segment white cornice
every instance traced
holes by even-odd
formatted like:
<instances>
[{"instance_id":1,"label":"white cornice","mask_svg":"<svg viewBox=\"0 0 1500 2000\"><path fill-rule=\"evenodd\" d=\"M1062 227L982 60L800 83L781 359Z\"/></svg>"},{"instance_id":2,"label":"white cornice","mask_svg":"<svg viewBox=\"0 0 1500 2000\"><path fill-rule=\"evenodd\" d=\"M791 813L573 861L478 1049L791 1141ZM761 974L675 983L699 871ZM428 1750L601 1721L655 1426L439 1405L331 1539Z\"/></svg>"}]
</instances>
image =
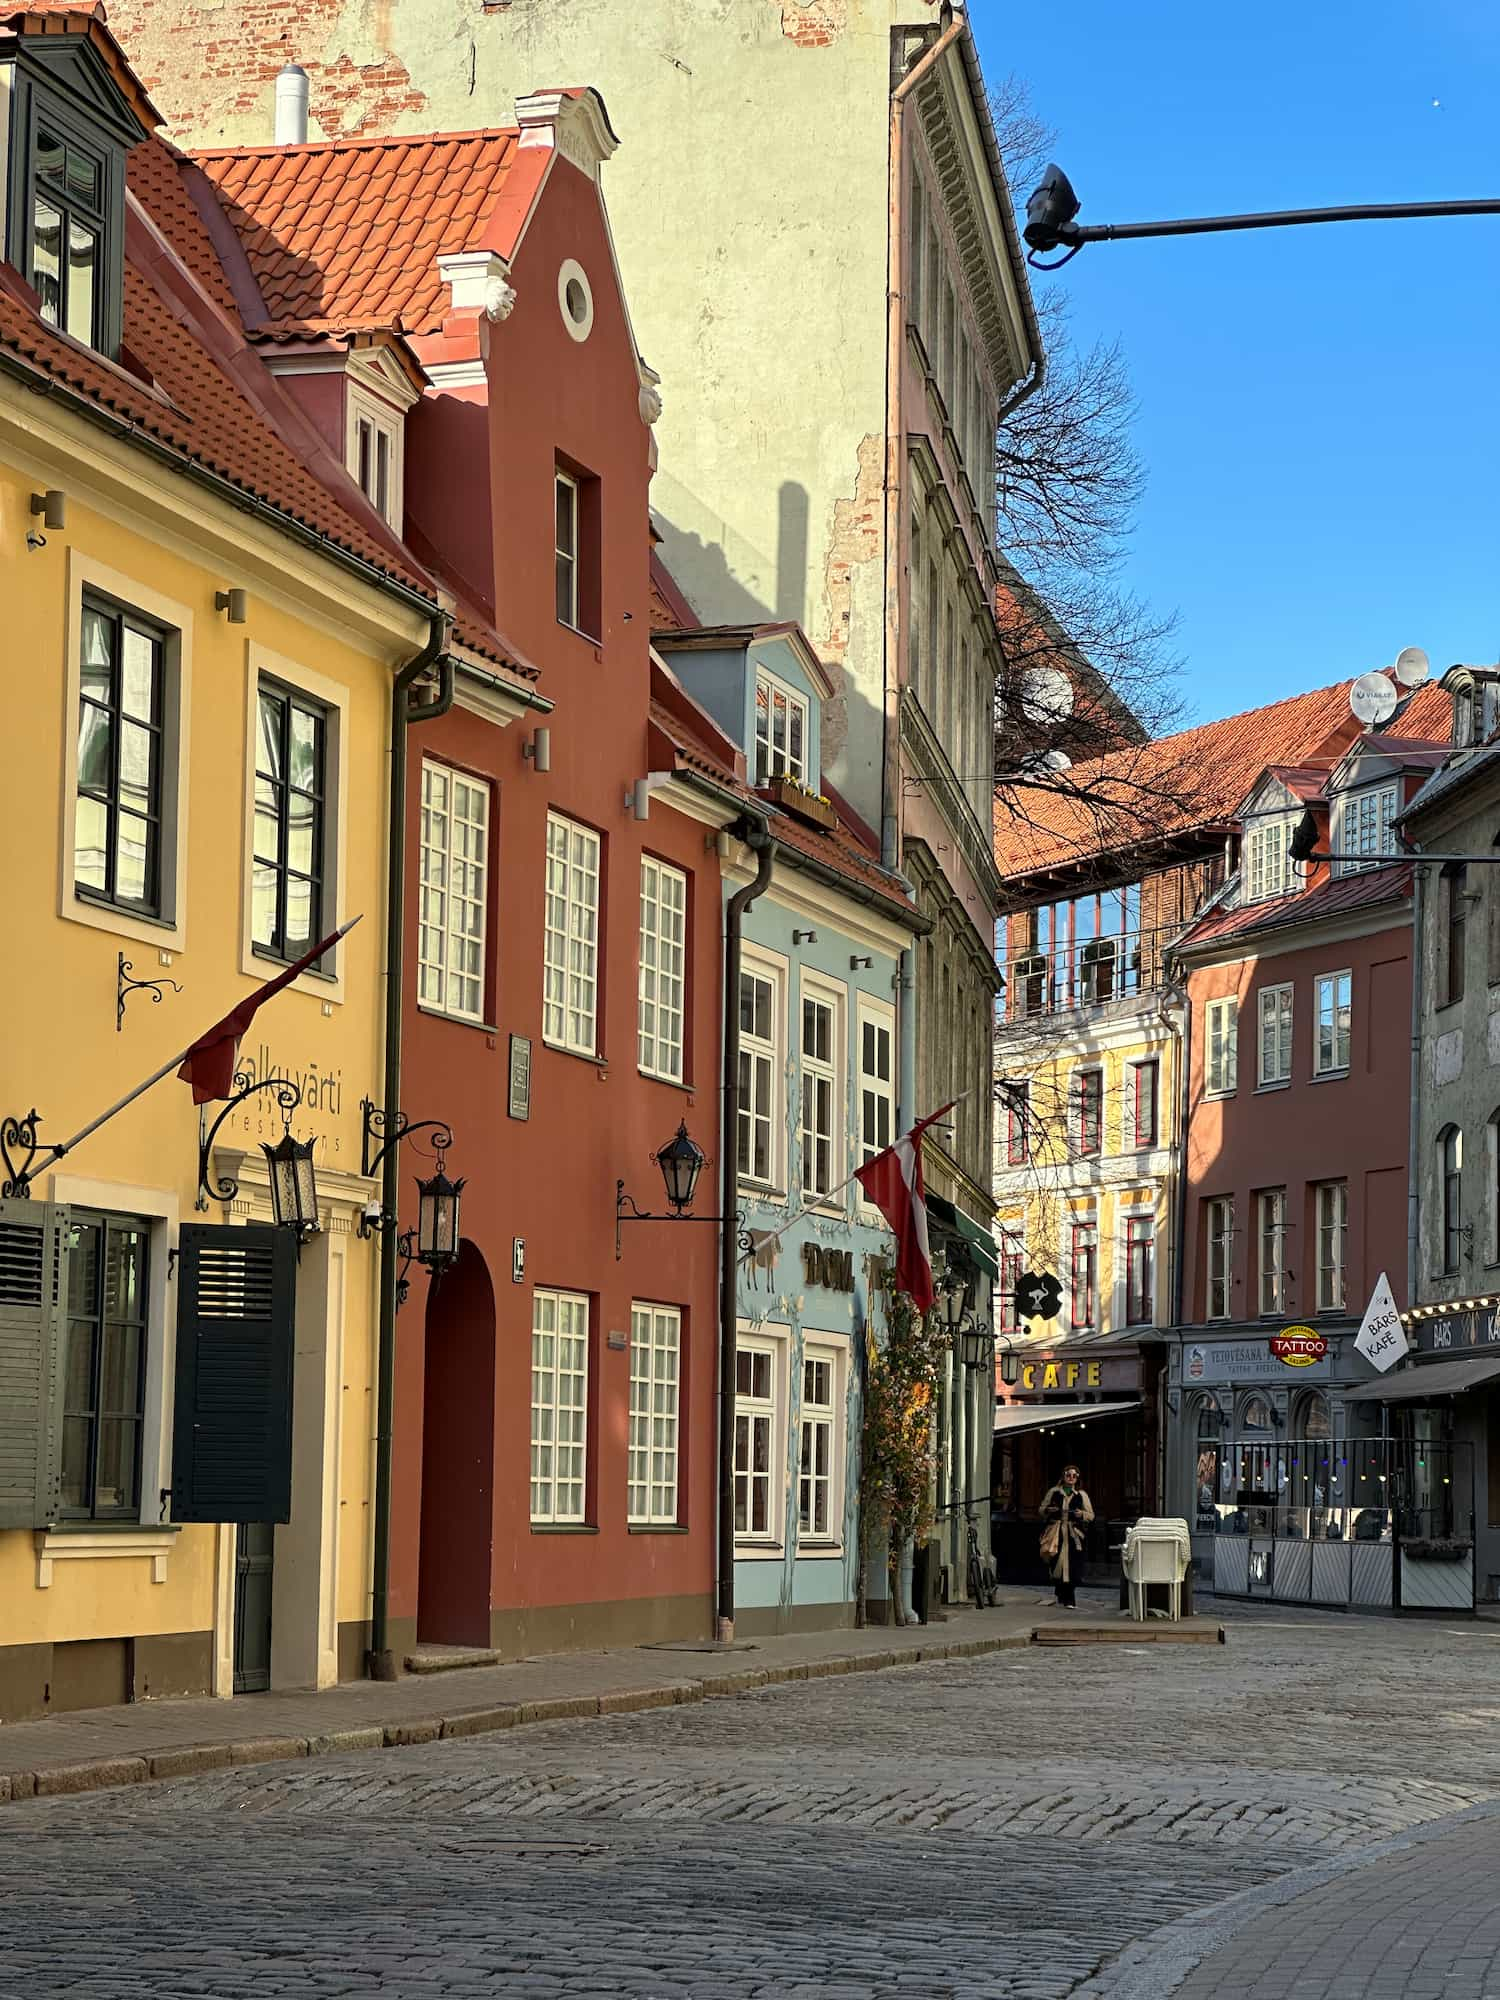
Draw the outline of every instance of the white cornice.
<instances>
[{"instance_id":1,"label":"white cornice","mask_svg":"<svg viewBox=\"0 0 1500 2000\"><path fill-rule=\"evenodd\" d=\"M796 860L789 854L778 857L770 887L758 901L774 903L793 916L820 920L843 937L894 958L911 945L913 935L893 920L885 920L877 911L841 893L831 885L796 870ZM749 849L736 842L722 868L726 887L738 888L755 877L755 859Z\"/></svg>"},{"instance_id":2,"label":"white cornice","mask_svg":"<svg viewBox=\"0 0 1500 2000\"><path fill-rule=\"evenodd\" d=\"M483 358L477 355L471 360L430 363L425 368L431 388L437 392L488 386L487 370Z\"/></svg>"},{"instance_id":3,"label":"white cornice","mask_svg":"<svg viewBox=\"0 0 1500 2000\"><path fill-rule=\"evenodd\" d=\"M600 165L615 153L620 143L610 126L601 96L590 88L575 96L562 90L538 91L517 97L515 105L521 148L550 147L596 181Z\"/></svg>"},{"instance_id":4,"label":"white cornice","mask_svg":"<svg viewBox=\"0 0 1500 2000\"><path fill-rule=\"evenodd\" d=\"M534 713L534 705L519 694L509 691L503 682L481 682L466 675L461 668L454 678L454 706L501 728Z\"/></svg>"}]
</instances>

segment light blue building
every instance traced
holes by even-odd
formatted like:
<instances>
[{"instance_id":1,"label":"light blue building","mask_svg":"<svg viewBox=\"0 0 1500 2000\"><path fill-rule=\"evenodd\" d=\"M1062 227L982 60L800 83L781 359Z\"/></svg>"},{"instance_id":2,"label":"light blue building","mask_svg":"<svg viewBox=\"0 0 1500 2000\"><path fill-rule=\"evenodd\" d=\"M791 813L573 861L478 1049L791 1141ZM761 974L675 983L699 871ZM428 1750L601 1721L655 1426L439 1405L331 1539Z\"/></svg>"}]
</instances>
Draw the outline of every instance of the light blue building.
<instances>
[{"instance_id":1,"label":"light blue building","mask_svg":"<svg viewBox=\"0 0 1500 2000\"><path fill-rule=\"evenodd\" d=\"M858 1582L860 1434L866 1341L883 1335L882 1283L894 1239L850 1176L898 1134L898 1011L903 955L926 924L910 903L904 882L878 864L878 842L822 790L823 713L832 683L797 626L764 625L658 634L656 645L683 686L745 754L747 775L766 814L775 849L769 884L744 915L739 971L739 1203L752 1233L775 1237L739 1267L734 1479L736 1628L750 1634L846 1625L854 1620ZM726 899L755 876L755 855L732 849L723 862ZM877 1550L866 1585L872 1600L887 1595L883 1556Z\"/></svg>"}]
</instances>

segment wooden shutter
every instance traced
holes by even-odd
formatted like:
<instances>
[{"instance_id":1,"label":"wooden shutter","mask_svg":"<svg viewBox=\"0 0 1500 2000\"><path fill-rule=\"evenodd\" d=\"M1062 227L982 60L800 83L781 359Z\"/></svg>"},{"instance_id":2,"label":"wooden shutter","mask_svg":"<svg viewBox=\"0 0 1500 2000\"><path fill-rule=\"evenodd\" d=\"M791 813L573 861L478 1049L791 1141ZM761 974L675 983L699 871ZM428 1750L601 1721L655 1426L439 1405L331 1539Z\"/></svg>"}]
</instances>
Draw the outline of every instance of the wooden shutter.
<instances>
[{"instance_id":1,"label":"wooden shutter","mask_svg":"<svg viewBox=\"0 0 1500 2000\"><path fill-rule=\"evenodd\" d=\"M296 1243L292 1232L271 1227L187 1224L180 1231L172 1508L176 1522L287 1522L290 1517Z\"/></svg>"},{"instance_id":2,"label":"wooden shutter","mask_svg":"<svg viewBox=\"0 0 1500 2000\"><path fill-rule=\"evenodd\" d=\"M56 1520L59 1507L65 1256L70 1211L64 1206L32 1200L0 1201L0 1528L48 1527Z\"/></svg>"}]
</instances>

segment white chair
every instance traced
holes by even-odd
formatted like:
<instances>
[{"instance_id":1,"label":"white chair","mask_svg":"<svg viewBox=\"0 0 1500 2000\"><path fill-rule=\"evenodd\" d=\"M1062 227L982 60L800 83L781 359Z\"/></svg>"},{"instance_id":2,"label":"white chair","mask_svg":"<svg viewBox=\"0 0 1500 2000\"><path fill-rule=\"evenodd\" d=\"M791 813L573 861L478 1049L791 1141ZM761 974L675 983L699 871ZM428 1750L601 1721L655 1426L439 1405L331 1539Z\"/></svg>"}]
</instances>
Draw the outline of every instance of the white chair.
<instances>
[{"instance_id":1,"label":"white chair","mask_svg":"<svg viewBox=\"0 0 1500 2000\"><path fill-rule=\"evenodd\" d=\"M1170 1618L1177 1622L1181 1615L1181 1588L1191 1557L1189 1529L1185 1520L1146 1517L1127 1530L1122 1563L1129 1588L1131 1619L1141 1622L1147 1617L1148 1585L1155 1584L1167 1586Z\"/></svg>"}]
</instances>

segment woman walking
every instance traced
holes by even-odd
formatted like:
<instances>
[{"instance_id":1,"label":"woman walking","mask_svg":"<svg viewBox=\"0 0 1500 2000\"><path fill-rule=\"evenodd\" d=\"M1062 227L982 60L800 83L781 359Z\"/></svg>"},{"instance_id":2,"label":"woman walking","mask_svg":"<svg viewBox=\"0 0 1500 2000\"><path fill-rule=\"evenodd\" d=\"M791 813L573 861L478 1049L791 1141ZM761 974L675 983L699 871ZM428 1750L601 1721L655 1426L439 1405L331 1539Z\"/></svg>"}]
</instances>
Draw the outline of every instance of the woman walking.
<instances>
[{"instance_id":1,"label":"woman walking","mask_svg":"<svg viewBox=\"0 0 1500 2000\"><path fill-rule=\"evenodd\" d=\"M1081 1571L1085 1527L1095 1519L1092 1504L1080 1484L1079 1467L1069 1464L1063 1471L1061 1481L1048 1490L1041 1504L1042 1532L1040 1550L1043 1559L1049 1563L1058 1605L1070 1609L1075 1607L1076 1580Z\"/></svg>"}]
</instances>

